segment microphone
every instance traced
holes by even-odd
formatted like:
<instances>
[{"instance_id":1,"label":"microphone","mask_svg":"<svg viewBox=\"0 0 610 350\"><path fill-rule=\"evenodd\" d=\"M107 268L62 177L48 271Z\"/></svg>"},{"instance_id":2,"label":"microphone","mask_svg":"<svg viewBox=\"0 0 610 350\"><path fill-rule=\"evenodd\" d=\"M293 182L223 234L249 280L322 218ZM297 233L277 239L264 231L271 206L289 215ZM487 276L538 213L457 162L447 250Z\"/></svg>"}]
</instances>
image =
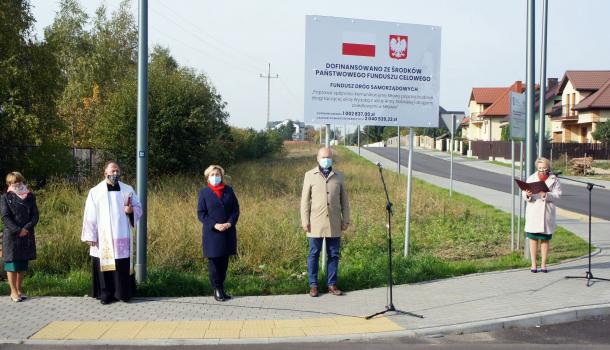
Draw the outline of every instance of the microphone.
<instances>
[{"instance_id":1,"label":"microphone","mask_svg":"<svg viewBox=\"0 0 610 350\"><path fill-rule=\"evenodd\" d=\"M381 169L383 169L383 166L381 162L377 162L376 165Z\"/></svg>"}]
</instances>

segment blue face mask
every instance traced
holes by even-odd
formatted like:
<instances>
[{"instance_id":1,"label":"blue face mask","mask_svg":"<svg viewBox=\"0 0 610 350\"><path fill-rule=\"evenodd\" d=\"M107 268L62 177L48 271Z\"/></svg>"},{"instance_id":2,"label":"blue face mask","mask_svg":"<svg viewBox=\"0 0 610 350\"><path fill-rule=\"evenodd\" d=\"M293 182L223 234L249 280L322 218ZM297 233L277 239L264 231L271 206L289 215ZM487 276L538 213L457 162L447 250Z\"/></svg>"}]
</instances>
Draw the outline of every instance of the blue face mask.
<instances>
[{"instance_id":1,"label":"blue face mask","mask_svg":"<svg viewBox=\"0 0 610 350\"><path fill-rule=\"evenodd\" d=\"M319 160L319 165L324 169L330 169L328 168L332 167L332 158L323 158Z\"/></svg>"},{"instance_id":2,"label":"blue face mask","mask_svg":"<svg viewBox=\"0 0 610 350\"><path fill-rule=\"evenodd\" d=\"M210 184L214 186L218 186L222 181L222 180L221 176L209 176L208 180Z\"/></svg>"}]
</instances>

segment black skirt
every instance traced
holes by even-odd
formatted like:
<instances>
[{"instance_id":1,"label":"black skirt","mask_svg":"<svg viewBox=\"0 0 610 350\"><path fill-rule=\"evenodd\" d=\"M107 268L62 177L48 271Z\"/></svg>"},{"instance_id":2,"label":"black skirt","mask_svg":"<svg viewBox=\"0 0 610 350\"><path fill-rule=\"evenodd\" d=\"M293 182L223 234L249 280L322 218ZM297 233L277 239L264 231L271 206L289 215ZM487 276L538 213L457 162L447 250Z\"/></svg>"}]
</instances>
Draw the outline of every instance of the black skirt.
<instances>
[{"instance_id":1,"label":"black skirt","mask_svg":"<svg viewBox=\"0 0 610 350\"><path fill-rule=\"evenodd\" d=\"M100 258L92 257L92 296L98 300L112 301L116 300L127 301L134 296L136 288L135 275L130 274L130 258L118 259L115 260L116 270L103 272L100 269Z\"/></svg>"}]
</instances>

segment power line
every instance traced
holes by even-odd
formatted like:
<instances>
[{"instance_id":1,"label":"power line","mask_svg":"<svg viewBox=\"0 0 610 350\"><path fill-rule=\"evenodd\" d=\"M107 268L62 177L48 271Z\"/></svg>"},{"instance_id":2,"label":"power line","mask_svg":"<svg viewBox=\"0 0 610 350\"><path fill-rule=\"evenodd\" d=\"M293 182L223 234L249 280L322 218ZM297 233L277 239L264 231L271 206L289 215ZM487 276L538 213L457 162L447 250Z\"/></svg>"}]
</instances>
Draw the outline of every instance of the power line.
<instances>
[{"instance_id":1,"label":"power line","mask_svg":"<svg viewBox=\"0 0 610 350\"><path fill-rule=\"evenodd\" d=\"M169 21L178 27L191 34L196 39L201 42L203 47L211 46L215 46L215 49L219 51L223 51L222 57L218 58L226 63L227 60L231 60L235 62L240 66L244 67L247 66L255 71L259 69L259 67L252 65L250 61L246 60L240 60L240 56L236 56L233 52L229 52L225 49L215 44L210 42L203 38L192 32L188 29L172 19L166 16L160 12L154 9L151 10L161 17ZM212 51L204 53L207 55L218 55L217 53L212 50ZM182 41L174 38L174 40L182 42ZM185 44L186 45L192 48L192 46ZM169 37L166 33L162 33L164 34ZM204 52L200 50L196 51Z\"/></svg>"},{"instance_id":2,"label":"power line","mask_svg":"<svg viewBox=\"0 0 610 350\"><path fill-rule=\"evenodd\" d=\"M189 49L197 52L206 58L216 60L220 62L225 62L226 64L226 59L219 57L215 57L214 55L210 55L209 53L202 50L197 47L191 45L160 30L154 27L149 27L154 31L159 34L173 41L181 44ZM245 71L252 72L256 72L256 70L246 66L236 65L237 69L241 69Z\"/></svg>"},{"instance_id":3,"label":"power line","mask_svg":"<svg viewBox=\"0 0 610 350\"><path fill-rule=\"evenodd\" d=\"M183 16L166 5L161 2L157 2L161 5L167 10L172 13L177 17L181 18L184 22L188 22L191 26L197 30L197 33L193 35L198 37L203 41L222 50L231 54L233 54L238 51L242 57L247 57L251 59L251 61L257 61L257 63L262 63L266 61L264 60L250 55L241 48L235 47L228 44L224 41L216 38L201 27L196 24L192 22L186 17ZM198 34L202 34L206 36L212 40L201 38ZM181 28L185 28L178 24Z\"/></svg>"}]
</instances>

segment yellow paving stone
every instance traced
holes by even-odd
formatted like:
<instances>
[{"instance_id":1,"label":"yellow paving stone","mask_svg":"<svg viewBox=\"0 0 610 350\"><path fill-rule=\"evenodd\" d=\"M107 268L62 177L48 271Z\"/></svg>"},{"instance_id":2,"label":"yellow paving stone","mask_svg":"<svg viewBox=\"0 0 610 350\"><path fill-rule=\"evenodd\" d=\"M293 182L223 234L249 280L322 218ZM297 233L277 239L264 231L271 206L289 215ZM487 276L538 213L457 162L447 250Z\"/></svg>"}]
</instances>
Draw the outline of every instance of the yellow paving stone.
<instances>
[{"instance_id":1,"label":"yellow paving stone","mask_svg":"<svg viewBox=\"0 0 610 350\"><path fill-rule=\"evenodd\" d=\"M112 326L114 322L100 321L87 321L83 322L65 337L65 339L76 340L97 339L105 333Z\"/></svg>"},{"instance_id":2,"label":"yellow paving stone","mask_svg":"<svg viewBox=\"0 0 610 350\"><path fill-rule=\"evenodd\" d=\"M372 321L370 320L366 320L365 318L357 317L335 317L334 320L336 324L341 325L363 324L367 324L365 323Z\"/></svg>"},{"instance_id":3,"label":"yellow paving stone","mask_svg":"<svg viewBox=\"0 0 610 350\"><path fill-rule=\"evenodd\" d=\"M303 337L306 335L304 331L300 328L289 328L285 327L283 328L273 328L272 331L274 337Z\"/></svg>"},{"instance_id":4,"label":"yellow paving stone","mask_svg":"<svg viewBox=\"0 0 610 350\"><path fill-rule=\"evenodd\" d=\"M242 326L244 322L243 320L215 320L210 322L209 329L235 329L239 330Z\"/></svg>"},{"instance_id":5,"label":"yellow paving stone","mask_svg":"<svg viewBox=\"0 0 610 350\"><path fill-rule=\"evenodd\" d=\"M403 330L403 328L389 319L384 317L385 318L378 318L367 321L368 322L370 322L370 325L373 326L385 328L389 330Z\"/></svg>"},{"instance_id":6,"label":"yellow paving stone","mask_svg":"<svg viewBox=\"0 0 610 350\"><path fill-rule=\"evenodd\" d=\"M578 213L571 211L565 210L557 207L556 212L559 216L563 216L569 218L583 222L588 222L588 216L583 214ZM591 219L592 223L598 223L603 221L604 220L596 217L592 217Z\"/></svg>"},{"instance_id":7,"label":"yellow paving stone","mask_svg":"<svg viewBox=\"0 0 610 350\"><path fill-rule=\"evenodd\" d=\"M275 327L275 321L273 320L245 320L242 325L242 329L270 329Z\"/></svg>"},{"instance_id":8,"label":"yellow paving stone","mask_svg":"<svg viewBox=\"0 0 610 350\"><path fill-rule=\"evenodd\" d=\"M270 327L253 328L249 327L251 328L242 328L239 335L240 338L268 338L273 337L272 328Z\"/></svg>"},{"instance_id":9,"label":"yellow paving stone","mask_svg":"<svg viewBox=\"0 0 610 350\"><path fill-rule=\"evenodd\" d=\"M305 327L333 327L337 325L335 318L304 318L306 319L301 319L305 322Z\"/></svg>"},{"instance_id":10,"label":"yellow paving stone","mask_svg":"<svg viewBox=\"0 0 610 350\"><path fill-rule=\"evenodd\" d=\"M170 337L170 336L178 325L178 322L174 321L153 321L145 323L145 325L135 337L137 339L166 339Z\"/></svg>"},{"instance_id":11,"label":"yellow paving stone","mask_svg":"<svg viewBox=\"0 0 610 350\"><path fill-rule=\"evenodd\" d=\"M339 327L335 326L329 326L325 327L303 327L302 329L306 336L320 336L333 335L340 334L339 331Z\"/></svg>"},{"instance_id":12,"label":"yellow paving stone","mask_svg":"<svg viewBox=\"0 0 610 350\"><path fill-rule=\"evenodd\" d=\"M275 320L275 328L290 328L305 327L306 325L305 321L302 319L294 319L290 320Z\"/></svg>"},{"instance_id":13,"label":"yellow paving stone","mask_svg":"<svg viewBox=\"0 0 610 350\"><path fill-rule=\"evenodd\" d=\"M206 339L234 339L239 338L240 330L240 328L219 328L211 329L211 328L206 330L204 337Z\"/></svg>"},{"instance_id":14,"label":"yellow paving stone","mask_svg":"<svg viewBox=\"0 0 610 350\"><path fill-rule=\"evenodd\" d=\"M134 339L140 330L146 325L146 321L117 321L98 339Z\"/></svg>"},{"instance_id":15,"label":"yellow paving stone","mask_svg":"<svg viewBox=\"0 0 610 350\"><path fill-rule=\"evenodd\" d=\"M173 332L170 336L170 338L175 339L200 339L204 337L204 335L210 324L210 321L179 321Z\"/></svg>"},{"instance_id":16,"label":"yellow paving stone","mask_svg":"<svg viewBox=\"0 0 610 350\"><path fill-rule=\"evenodd\" d=\"M63 339L76 328L82 323L78 321L54 321L49 324L40 330L30 338L33 339L53 339L57 340L59 339Z\"/></svg>"}]
</instances>

